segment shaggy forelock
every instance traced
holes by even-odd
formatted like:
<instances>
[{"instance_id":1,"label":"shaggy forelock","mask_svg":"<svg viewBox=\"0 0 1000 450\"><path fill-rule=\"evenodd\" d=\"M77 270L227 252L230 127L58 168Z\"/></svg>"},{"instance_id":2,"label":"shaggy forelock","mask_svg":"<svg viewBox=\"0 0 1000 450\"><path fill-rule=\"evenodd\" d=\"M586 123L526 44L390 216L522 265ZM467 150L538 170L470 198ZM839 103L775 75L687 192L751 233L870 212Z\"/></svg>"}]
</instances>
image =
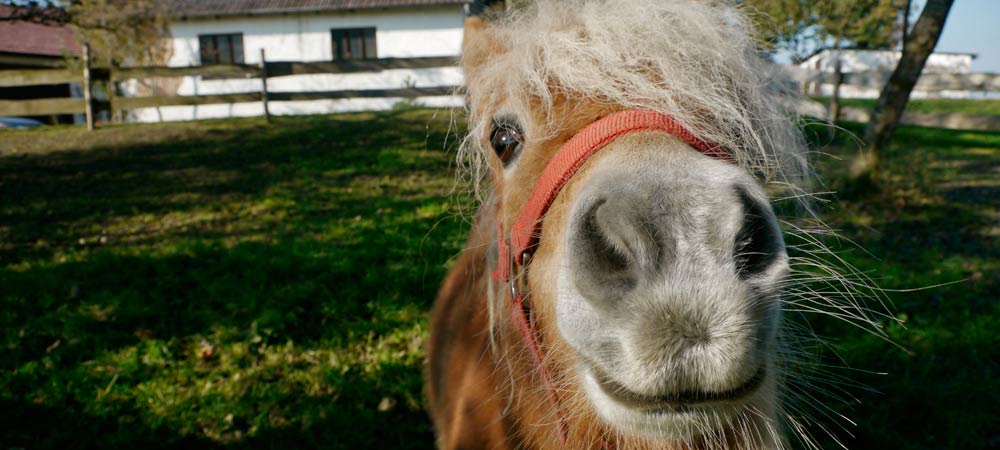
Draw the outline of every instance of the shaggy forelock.
<instances>
[{"instance_id":1,"label":"shaggy forelock","mask_svg":"<svg viewBox=\"0 0 1000 450\"><path fill-rule=\"evenodd\" d=\"M781 183L800 188L805 170L803 141L785 107L784 96L777 91L768 66L756 53L751 31L740 11L725 2L670 0L540 0L510 11L484 31L486 38L504 50L468 67L466 75L473 107L470 138L466 142L464 155L474 161L475 172L481 175L486 153L479 142L499 105L525 116L533 108L534 116L548 119L536 133L557 134L551 112L556 98L617 109L639 108L658 111L671 116L701 138L718 143L730 151L736 162L766 183Z\"/></svg>"}]
</instances>

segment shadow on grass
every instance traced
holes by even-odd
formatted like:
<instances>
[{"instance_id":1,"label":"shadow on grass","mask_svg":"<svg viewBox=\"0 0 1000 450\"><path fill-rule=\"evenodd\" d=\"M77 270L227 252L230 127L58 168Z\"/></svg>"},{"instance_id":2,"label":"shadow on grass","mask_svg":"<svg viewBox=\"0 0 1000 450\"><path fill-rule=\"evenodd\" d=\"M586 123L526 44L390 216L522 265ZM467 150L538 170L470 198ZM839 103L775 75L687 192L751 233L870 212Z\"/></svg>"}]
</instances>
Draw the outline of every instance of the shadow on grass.
<instances>
[{"instance_id":1,"label":"shadow on grass","mask_svg":"<svg viewBox=\"0 0 1000 450\"><path fill-rule=\"evenodd\" d=\"M4 445L10 448L47 448L92 449L115 448L119 446L136 446L132 448L169 449L178 449L183 448L196 449L213 448L213 442L195 437L180 437L168 430L151 430L140 425L112 419L102 419L84 415L77 415L58 408L51 408L26 402L10 401L0 401L0 419L4 425ZM125 442L118 441L121 436L120 429L125 427L133 428L127 435L131 438ZM58 427L56 432L52 429Z\"/></svg>"},{"instance_id":2,"label":"shadow on grass","mask_svg":"<svg viewBox=\"0 0 1000 450\"><path fill-rule=\"evenodd\" d=\"M0 211L5 227L0 229L3 242L0 259L8 264L26 256L52 256L35 243L64 246L75 236L73 232L108 223L116 218L170 212L183 214L207 205L222 208L256 196L280 196L282 185L297 195L310 194L309 189L343 185L359 177L381 177L423 173L439 176L443 165L440 153L430 158L402 154L396 150L433 151L447 141L447 127L427 127L427 120L399 120L400 110L356 116L320 116L297 119L280 119L278 126L268 127L245 121L217 121L149 145L133 146L108 138L109 144L90 142L93 148L46 153L32 152L0 156L0 186L7 200ZM42 147L60 138L56 132L33 145ZM118 127L97 131L106 134L135 131Z\"/></svg>"},{"instance_id":3,"label":"shadow on grass","mask_svg":"<svg viewBox=\"0 0 1000 450\"><path fill-rule=\"evenodd\" d=\"M0 331L5 352L0 364L0 446L30 448L432 448L434 439L422 409L421 373L428 309L440 280L464 239L465 222L455 215L450 155L440 148L448 135L450 112L400 110L387 113L281 118L267 128L254 119L108 128L89 134L68 128L6 134L0 148ZM887 335L909 351L897 350L879 339L820 316L808 318L818 333L835 338L840 356L826 354L823 363L887 372L885 377L850 371L847 391L863 404L842 412L859 424L845 440L849 448L983 448L1000 442L994 424L1000 422L996 337L1000 314L1000 244L996 228L1000 135L903 128L883 156L885 190L861 201L840 202L823 218L877 257L841 244L844 258L892 290L965 280L935 289L889 293L906 328L886 322ZM819 172L835 189L846 164L828 158L819 161ZM854 151L840 135L828 151L847 161ZM880 395L853 386L855 381L874 387ZM816 140L827 134L809 129Z\"/></svg>"},{"instance_id":4,"label":"shadow on grass","mask_svg":"<svg viewBox=\"0 0 1000 450\"><path fill-rule=\"evenodd\" d=\"M454 216L452 158L443 149L451 112L406 110L381 113L280 119L269 128L248 120L103 129L107 143L83 136L78 150L65 142L76 130L50 130L16 136L21 152L0 157L0 188L7 200L0 207L0 326L6 350L0 364L0 444L28 448L433 448L433 436L423 411L421 379L428 311L439 282L463 240L463 221ZM165 131L163 139L132 146L122 133ZM30 139L39 150L22 151Z\"/></svg>"},{"instance_id":5,"label":"shadow on grass","mask_svg":"<svg viewBox=\"0 0 1000 450\"><path fill-rule=\"evenodd\" d=\"M1000 443L1000 435L994 425L1000 421L995 405L1000 403L999 351L994 342L1000 320L1000 239L997 226L1000 210L1000 133L967 132L901 127L892 144L880 157L882 166L879 175L883 189L864 198L842 201L824 214L824 219L865 251L858 250L845 243L836 244L844 258L886 288L896 316L906 321L903 326L882 321L889 338L907 350L896 350L874 336L867 335L829 318L809 317L811 324L823 335L834 338L837 355L827 352L824 363L886 373L845 372L852 384L858 381L879 391L873 394L853 385L843 386L846 394L857 398L860 404L835 409L859 424L840 434L848 448L872 449L991 448ZM840 159L822 158L817 167L835 190L842 190L846 165L858 148L841 135L827 151ZM860 134L861 128L856 124L844 124L847 129ZM822 448L832 448L838 444L827 440ZM914 290L940 284L944 286Z\"/></svg>"}]
</instances>

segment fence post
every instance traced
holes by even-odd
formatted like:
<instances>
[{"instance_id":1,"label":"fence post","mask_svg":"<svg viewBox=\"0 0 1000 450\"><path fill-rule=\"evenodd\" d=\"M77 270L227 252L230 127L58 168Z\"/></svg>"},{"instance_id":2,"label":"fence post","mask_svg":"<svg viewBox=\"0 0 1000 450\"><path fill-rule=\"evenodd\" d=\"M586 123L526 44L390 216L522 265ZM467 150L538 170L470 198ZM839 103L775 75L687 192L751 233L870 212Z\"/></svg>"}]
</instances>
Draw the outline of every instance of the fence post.
<instances>
[{"instance_id":1,"label":"fence post","mask_svg":"<svg viewBox=\"0 0 1000 450\"><path fill-rule=\"evenodd\" d=\"M120 111L117 107L118 105L117 84L115 80L115 67L112 59L108 58L109 63L107 85L107 91L109 111L109 118L111 122L116 124L124 122L119 115Z\"/></svg>"},{"instance_id":2,"label":"fence post","mask_svg":"<svg viewBox=\"0 0 1000 450\"><path fill-rule=\"evenodd\" d=\"M89 44L84 44L83 51L84 62L83 75L83 90L85 105L85 113L87 129L91 131L94 129L94 124L93 105L91 89L92 89L91 68L91 61L90 48Z\"/></svg>"},{"instance_id":3,"label":"fence post","mask_svg":"<svg viewBox=\"0 0 1000 450\"><path fill-rule=\"evenodd\" d=\"M844 78L840 56L838 50L835 65L835 76L833 90L831 97L829 112L829 120L830 124L829 131L829 138L832 140L836 135L836 122L839 120L841 107L840 102L840 91Z\"/></svg>"},{"instance_id":4,"label":"fence post","mask_svg":"<svg viewBox=\"0 0 1000 450\"><path fill-rule=\"evenodd\" d=\"M262 84L261 93L261 100L263 105L265 120L266 124L271 122L268 103L268 74L266 57L264 48L260 48L260 55L261 79Z\"/></svg>"}]
</instances>

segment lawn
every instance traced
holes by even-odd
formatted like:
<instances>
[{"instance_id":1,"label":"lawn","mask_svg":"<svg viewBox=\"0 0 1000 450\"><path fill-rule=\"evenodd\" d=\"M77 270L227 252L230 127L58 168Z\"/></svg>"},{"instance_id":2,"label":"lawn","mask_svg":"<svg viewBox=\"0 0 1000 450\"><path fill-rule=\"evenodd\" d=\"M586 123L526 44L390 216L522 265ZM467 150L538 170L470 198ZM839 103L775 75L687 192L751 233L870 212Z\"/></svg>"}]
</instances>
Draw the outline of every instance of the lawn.
<instances>
[{"instance_id":1,"label":"lawn","mask_svg":"<svg viewBox=\"0 0 1000 450\"><path fill-rule=\"evenodd\" d=\"M887 336L902 348L895 349L873 335L860 333L828 320L812 320L834 339L840 357L830 358L832 363L886 374L844 373L878 391L849 390L861 403L845 414L857 422L856 439L847 439L849 448L894 449L953 449L996 448L1000 443L1000 366L1000 351L996 337L1000 332L1000 133L953 131L901 126L890 147L881 156L883 167L878 177L883 189L849 199L835 200L825 212L824 220L857 246L842 241L844 259L876 279L892 301L895 316L904 321L902 326L886 323ZM858 151L853 136L842 132L834 142L826 142L826 130L806 129L815 146L830 154L818 159L817 170L831 191L843 191L847 162ZM864 132L860 124L842 123L847 131L859 136ZM982 111L983 105L974 105L965 109Z\"/></svg>"},{"instance_id":2,"label":"lawn","mask_svg":"<svg viewBox=\"0 0 1000 450\"><path fill-rule=\"evenodd\" d=\"M421 374L430 305L440 280L461 248L468 225L469 198L455 181L453 158L459 112L406 108L378 113L276 118L270 126L256 119L104 127L92 133L72 127L0 132L0 332L4 351L0 366L0 447L35 449L92 448L186 449L191 448L433 448L433 436L423 409ZM905 325L886 324L888 334L902 349L828 319L814 319L814 327L834 344L821 356L830 362L889 375L845 371L847 376L878 391L846 387L862 404L831 406L859 423L845 439L850 448L986 448L1000 444L1000 394L997 339L1000 306L1000 134L956 132L903 127L884 158L883 190L828 205L823 218L868 253L840 240L846 259L892 290L958 282L933 289L888 293ZM831 189L840 189L844 161L854 150L846 137L827 143L825 130L808 129L825 154L817 165Z\"/></svg>"},{"instance_id":3,"label":"lawn","mask_svg":"<svg viewBox=\"0 0 1000 450\"><path fill-rule=\"evenodd\" d=\"M1000 115L1000 100L981 100L945 99L915 99L908 102L906 110L915 112L928 113L938 112L945 113L956 113L986 115ZM855 107L867 109L873 109L876 103L876 99L840 99L841 106ZM813 97L813 100L829 106L830 97Z\"/></svg>"},{"instance_id":4,"label":"lawn","mask_svg":"<svg viewBox=\"0 0 1000 450\"><path fill-rule=\"evenodd\" d=\"M7 448L186 448L225 445L250 448L373 448L429 448L434 441L422 407L421 371L429 308L449 260L459 252L467 224L458 216L450 154L441 149L448 136L451 111L390 112L374 114L280 118L270 127L255 119L103 128L91 134L74 127L6 133L0 138L0 262L0 325L5 349L0 371L0 442Z\"/></svg>"}]
</instances>

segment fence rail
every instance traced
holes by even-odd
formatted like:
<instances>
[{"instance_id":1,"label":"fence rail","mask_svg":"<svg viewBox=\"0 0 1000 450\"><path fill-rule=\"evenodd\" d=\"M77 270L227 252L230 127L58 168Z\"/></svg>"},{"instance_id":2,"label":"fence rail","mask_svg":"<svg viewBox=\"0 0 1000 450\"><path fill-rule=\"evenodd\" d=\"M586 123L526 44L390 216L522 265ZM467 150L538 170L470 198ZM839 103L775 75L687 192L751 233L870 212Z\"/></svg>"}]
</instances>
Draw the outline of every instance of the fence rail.
<instances>
[{"instance_id":1,"label":"fence rail","mask_svg":"<svg viewBox=\"0 0 1000 450\"><path fill-rule=\"evenodd\" d=\"M59 84L63 84L82 81L82 74L65 69L26 69L22 70L14 69L0 71L0 87L14 87L36 85Z\"/></svg>"},{"instance_id":2,"label":"fence rail","mask_svg":"<svg viewBox=\"0 0 1000 450\"><path fill-rule=\"evenodd\" d=\"M914 89L918 91L936 92L948 90L965 91L985 91L1000 92L1000 74L990 73L967 73L963 74L945 73L927 73L921 75ZM842 84L858 87L881 89L891 75L891 71L873 71L867 72L843 73ZM815 83L820 84L837 84L837 73L792 67L789 71L794 81L803 84Z\"/></svg>"},{"instance_id":3,"label":"fence rail","mask_svg":"<svg viewBox=\"0 0 1000 450\"><path fill-rule=\"evenodd\" d=\"M261 53L262 65L241 64L174 67L88 68L89 61L84 62L85 70L73 70L65 68L0 71L0 87L10 87L51 84L80 83L85 93L91 93L90 84L96 81L110 84L141 79L187 77L261 79L261 91L223 94L131 96L110 95L108 101L98 104L112 113L143 108L260 102L264 104L265 116L269 115L268 102L327 100L358 98L408 98L453 95L461 92L462 86L406 87L400 88L281 92L267 91L268 79L302 75L363 73L377 73L385 70L454 67L458 61L452 57L390 58L371 60L308 62L268 61ZM1000 92L1000 74L984 73L955 74L929 73L921 76L915 89L932 92L950 90L982 92L987 91ZM0 116L21 116L88 113L88 101L83 98L58 98L29 100L0 100ZM905 124L953 129L1000 130L1000 116L979 116L956 113L925 113L907 112L900 121ZM889 77L889 72L842 73L842 84L858 87L881 88ZM811 83L834 84L839 76L835 73L791 67L789 71L791 78L804 86ZM840 110L841 119L867 122L870 113L862 108L845 107ZM825 118L828 113L826 106L814 102L806 106L800 105L799 114ZM90 105L99 103L91 100Z\"/></svg>"},{"instance_id":4,"label":"fence rail","mask_svg":"<svg viewBox=\"0 0 1000 450\"><path fill-rule=\"evenodd\" d=\"M963 74L943 73L927 73L921 75L914 87L914 91L937 93L944 91L961 91L981 93L1000 92L1000 74L988 73L967 73ZM905 111L900 120L900 124L937 128L961 130L1000 131L1000 115L979 115L962 113ZM838 85L881 90L891 75L890 71L847 73L828 72L789 66L788 72L793 81L799 84L804 93L810 85L834 85L835 92ZM801 115L815 117L830 120L834 114L838 120L868 122L872 112L864 108L840 106L828 107L810 100L797 104L797 112ZM836 91L831 101L837 102ZM835 108L837 113L831 113Z\"/></svg>"},{"instance_id":5,"label":"fence rail","mask_svg":"<svg viewBox=\"0 0 1000 450\"><path fill-rule=\"evenodd\" d=\"M436 87L415 87L409 88L387 89L346 90L328 91L292 92L269 92L270 99L274 101L298 101L330 99L365 98L412 98L430 96L443 96L456 94L461 87L455 86L438 86Z\"/></svg>"},{"instance_id":6,"label":"fence rail","mask_svg":"<svg viewBox=\"0 0 1000 450\"><path fill-rule=\"evenodd\" d=\"M190 106L201 105L257 102L261 102L261 94L257 92L249 92L248 93L220 94L177 96L156 96L134 97L116 97L111 102L112 110L127 110L143 108L170 106Z\"/></svg>"},{"instance_id":7,"label":"fence rail","mask_svg":"<svg viewBox=\"0 0 1000 450\"><path fill-rule=\"evenodd\" d=\"M27 101L20 101L0 100L0 116L41 116L59 114L72 114L85 112L85 98L46 98Z\"/></svg>"},{"instance_id":8,"label":"fence rail","mask_svg":"<svg viewBox=\"0 0 1000 450\"><path fill-rule=\"evenodd\" d=\"M187 77L260 79L265 86L268 79L300 75L363 73L377 73L385 70L453 67L458 63L454 57L420 57L416 58L388 58L373 60L310 62L266 61L260 65L235 64L182 67L90 68L90 81L104 82L109 84L138 79ZM451 95L459 92L460 86L434 86L430 87L408 87L393 89L368 89L290 92L248 92L227 94L152 96L112 96L106 104L113 114L118 111L167 106L186 106L256 102L330 100L354 98L409 98ZM86 93L90 88L83 72L66 69L37 69L33 70L0 70L0 87L10 87L51 84L80 83ZM85 113L86 101L81 98L0 101L0 116L66 114Z\"/></svg>"},{"instance_id":9,"label":"fence rail","mask_svg":"<svg viewBox=\"0 0 1000 450\"><path fill-rule=\"evenodd\" d=\"M124 81L132 79L158 78L198 76L209 77L228 77L237 78L254 77L260 75L260 66L255 66L238 64L230 65L215 64L209 65L182 67L163 67L159 66L126 68L116 68L111 71L110 77L112 81Z\"/></svg>"},{"instance_id":10,"label":"fence rail","mask_svg":"<svg viewBox=\"0 0 1000 450\"><path fill-rule=\"evenodd\" d=\"M905 111L900 120L900 124L934 128L961 130L994 131L1000 130L1000 115L981 115L961 113L941 112L927 112ZM810 100L802 100L796 106L796 112L803 116L825 119L829 117L829 107L821 103ZM859 122L868 122L871 116L871 111L865 108L853 107L841 107L839 115L840 120Z\"/></svg>"}]
</instances>

